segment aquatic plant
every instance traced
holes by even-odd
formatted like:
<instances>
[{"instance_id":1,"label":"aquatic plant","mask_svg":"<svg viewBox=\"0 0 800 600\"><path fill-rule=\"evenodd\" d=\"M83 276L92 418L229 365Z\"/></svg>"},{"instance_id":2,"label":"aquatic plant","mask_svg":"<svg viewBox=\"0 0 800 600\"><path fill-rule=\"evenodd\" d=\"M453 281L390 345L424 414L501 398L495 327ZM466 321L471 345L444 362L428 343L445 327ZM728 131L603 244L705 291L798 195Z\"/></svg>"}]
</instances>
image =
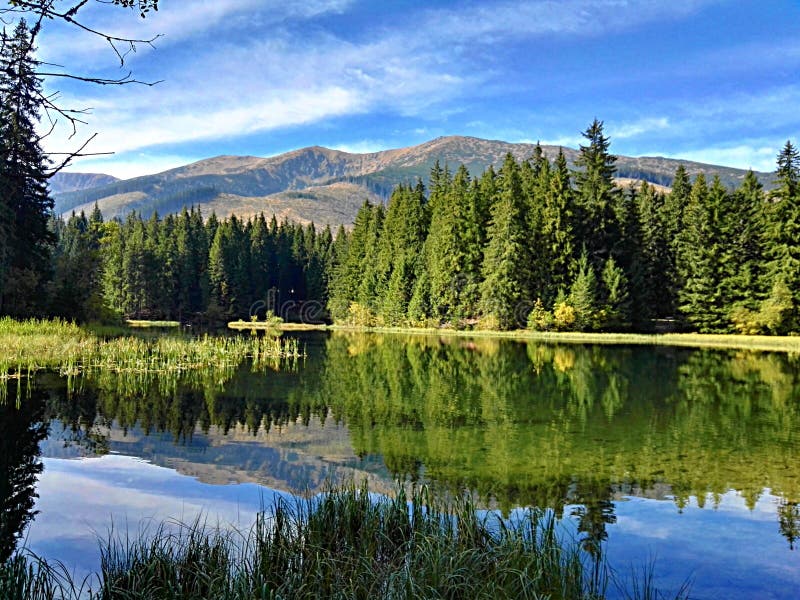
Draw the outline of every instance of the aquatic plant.
<instances>
[{"instance_id":1,"label":"aquatic plant","mask_svg":"<svg viewBox=\"0 0 800 600\"><path fill-rule=\"evenodd\" d=\"M367 488L350 485L295 503L283 500L260 514L249 533L208 526L201 519L188 524L164 524L149 535L109 537L102 545L100 573L76 586L67 575L30 555L17 555L0 570L0 590L25 590L28 596L8 595L9 599L77 598L76 593L90 587L88 596L95 600L138 598L202 599L335 598L510 598L599 599L606 595L578 546L561 538L553 514L531 509L514 521L503 520L495 512L479 513L468 495L448 501L433 500L426 488L412 488L409 498L401 487L393 498L372 496ZM631 598L659 597L650 577L636 583L646 587L626 590Z\"/></svg>"},{"instance_id":2,"label":"aquatic plant","mask_svg":"<svg viewBox=\"0 0 800 600\"><path fill-rule=\"evenodd\" d=\"M279 337L236 337L210 336L134 334L128 330L98 333L61 320L41 320L15 321L4 317L0 322L0 379L20 378L42 369L53 369L68 377L86 372L109 371L120 373L144 373L171 374L197 370L223 370L237 366L247 359L252 359L255 369L280 368L284 361L296 361L306 355L296 339Z\"/></svg>"}]
</instances>

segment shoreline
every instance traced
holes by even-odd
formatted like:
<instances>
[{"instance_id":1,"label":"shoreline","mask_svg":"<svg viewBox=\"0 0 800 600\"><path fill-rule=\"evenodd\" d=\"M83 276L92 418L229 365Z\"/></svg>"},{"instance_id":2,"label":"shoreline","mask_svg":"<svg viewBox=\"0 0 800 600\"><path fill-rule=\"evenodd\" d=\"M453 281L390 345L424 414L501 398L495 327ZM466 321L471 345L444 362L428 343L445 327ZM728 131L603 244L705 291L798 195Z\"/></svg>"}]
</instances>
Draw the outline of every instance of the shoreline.
<instances>
[{"instance_id":1,"label":"shoreline","mask_svg":"<svg viewBox=\"0 0 800 600\"><path fill-rule=\"evenodd\" d=\"M361 333L376 333L398 335L440 336L470 338L486 338L507 339L521 341L537 341L549 343L613 345L641 345L750 350L800 353L800 336L773 336L733 334L667 333L662 334L622 333L544 332L521 330L502 331L492 330L462 330L438 328L390 327L365 327L361 326L287 323L277 326L269 326L265 323L252 323L240 321L227 324L231 329L248 329L288 331L325 331Z\"/></svg>"}]
</instances>

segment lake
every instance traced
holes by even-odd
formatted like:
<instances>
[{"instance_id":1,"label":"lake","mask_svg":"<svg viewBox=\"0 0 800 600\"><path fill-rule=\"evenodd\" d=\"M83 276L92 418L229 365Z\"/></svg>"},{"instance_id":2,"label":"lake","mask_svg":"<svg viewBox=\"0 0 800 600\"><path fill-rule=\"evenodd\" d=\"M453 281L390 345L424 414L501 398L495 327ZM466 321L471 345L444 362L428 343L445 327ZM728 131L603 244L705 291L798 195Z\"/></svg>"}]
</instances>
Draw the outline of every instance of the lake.
<instances>
[{"instance_id":1,"label":"lake","mask_svg":"<svg viewBox=\"0 0 800 600\"><path fill-rule=\"evenodd\" d=\"M189 373L164 379L152 374L94 372L76 377L47 373L7 383L5 404L0 404L0 467L7 475L0 483L0 556L6 556L19 541L43 557L59 559L78 574L98 568L98 538L112 530L147 530L166 520L192 521L199 515L208 520L248 528L258 510L280 497L322 492L328 482L368 480L371 491L391 494L400 481L425 483L441 497L471 492L481 507L513 515L516 508L534 506L551 510L586 552L587 560L604 560L621 576L652 563L657 586L674 591L690 577L693 598L795 598L800 580L800 365L800 356L776 353L636 346L560 345L495 339L336 333L297 334L308 356L297 364L264 371L245 363L224 373Z\"/></svg>"}]
</instances>

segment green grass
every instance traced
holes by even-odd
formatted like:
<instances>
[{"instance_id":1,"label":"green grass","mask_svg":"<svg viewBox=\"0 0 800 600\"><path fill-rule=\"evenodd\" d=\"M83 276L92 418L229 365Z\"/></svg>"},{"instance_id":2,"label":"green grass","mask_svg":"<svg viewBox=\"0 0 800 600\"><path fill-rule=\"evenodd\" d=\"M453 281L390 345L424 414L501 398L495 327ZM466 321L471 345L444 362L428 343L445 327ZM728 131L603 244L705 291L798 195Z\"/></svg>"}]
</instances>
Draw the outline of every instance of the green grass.
<instances>
[{"instance_id":1,"label":"green grass","mask_svg":"<svg viewBox=\"0 0 800 600\"><path fill-rule=\"evenodd\" d=\"M179 321L150 320L127 320L126 324L131 327L140 328L172 328L181 326Z\"/></svg>"},{"instance_id":2,"label":"green grass","mask_svg":"<svg viewBox=\"0 0 800 600\"><path fill-rule=\"evenodd\" d=\"M324 324L298 323L283 323L275 324L268 322L259 322L238 320L240 321L233 321L228 323L228 327L235 330L255 330L278 331L303 331L326 330L327 326Z\"/></svg>"},{"instance_id":3,"label":"green grass","mask_svg":"<svg viewBox=\"0 0 800 600\"><path fill-rule=\"evenodd\" d=\"M492 330L463 330L442 328L388 327L365 327L334 325L327 328L336 331L346 331L417 335L429 335L480 338L498 338L555 343L626 345L648 345L677 346L702 348L740 349L787 352L800 352L800 336L767 336L732 334L671 333L663 334L609 333L558 332L541 332L526 330L496 331Z\"/></svg>"},{"instance_id":4,"label":"green grass","mask_svg":"<svg viewBox=\"0 0 800 600\"><path fill-rule=\"evenodd\" d=\"M247 359L251 359L255 368L278 367L282 361L302 358L306 354L297 340L271 337L232 337L134 334L131 330L116 328L84 329L72 323L58 320L39 320L17 321L6 318L0 320L0 379L19 378L41 369L52 369L67 375L96 371L107 371L119 373L149 373L174 374L195 370L225 369L237 366Z\"/></svg>"},{"instance_id":5,"label":"green grass","mask_svg":"<svg viewBox=\"0 0 800 600\"><path fill-rule=\"evenodd\" d=\"M101 546L100 572L75 585L64 569L52 568L47 562L23 554L11 559L0 571L0 596L7 600L43 600L55 597L71 600L81 592L95 600L137 599L218 600L297 598L457 598L486 599L504 598L603 599L608 570L601 562L601 578L594 577L594 568L577 544L562 541L553 515L533 510L512 525L491 513L482 518L468 496L444 503L432 500L425 488L411 490L410 503L401 488L394 498L373 499L366 488L350 486L294 504L279 501L269 512L261 513L251 531L239 532L206 525L200 521L175 527L167 525L134 538L110 536ZM649 577L622 593L629 598L662 598Z\"/></svg>"}]
</instances>

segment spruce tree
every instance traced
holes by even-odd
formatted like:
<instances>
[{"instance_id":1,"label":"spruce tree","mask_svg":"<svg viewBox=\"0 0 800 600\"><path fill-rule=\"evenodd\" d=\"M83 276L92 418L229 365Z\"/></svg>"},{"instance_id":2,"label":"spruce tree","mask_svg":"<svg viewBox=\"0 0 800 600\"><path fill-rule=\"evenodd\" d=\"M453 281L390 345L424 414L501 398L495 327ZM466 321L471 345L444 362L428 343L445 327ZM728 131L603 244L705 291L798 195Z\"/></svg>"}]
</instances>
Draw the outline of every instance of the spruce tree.
<instances>
[{"instance_id":1,"label":"spruce tree","mask_svg":"<svg viewBox=\"0 0 800 600\"><path fill-rule=\"evenodd\" d=\"M45 299L44 288L50 273L50 255L55 239L48 226L49 214L54 205L47 191L48 162L41 148L36 130L40 115L41 83L36 73L39 62L34 59L31 33L25 21L21 20L10 37L3 31L0 52L0 214L3 243L0 270L0 313L25 316L42 311L41 299Z\"/></svg>"},{"instance_id":2,"label":"spruce tree","mask_svg":"<svg viewBox=\"0 0 800 600\"><path fill-rule=\"evenodd\" d=\"M772 291L770 296L772 305L777 303L782 290L789 290L789 305L785 310L781 310L781 323L771 326L772 331L783 333L800 331L800 191L797 186L800 179L800 158L792 143L788 141L778 156L776 175L777 188L773 194L772 202L767 211L766 238L766 253L767 261L764 287Z\"/></svg>"},{"instance_id":3,"label":"spruce tree","mask_svg":"<svg viewBox=\"0 0 800 600\"><path fill-rule=\"evenodd\" d=\"M680 235L678 269L683 283L678 293L679 307L686 321L702 334L728 330L729 321L722 283L723 278L721 258L723 240L719 226L720 211L726 200L727 192L716 177L709 190L702 172L696 178L684 216L684 229Z\"/></svg>"},{"instance_id":4,"label":"spruce tree","mask_svg":"<svg viewBox=\"0 0 800 600\"><path fill-rule=\"evenodd\" d=\"M601 279L603 286L602 312L601 327L614 331L629 329L631 322L631 303L628 280L622 268L617 265L613 257L606 261L603 269Z\"/></svg>"},{"instance_id":5,"label":"spruce tree","mask_svg":"<svg viewBox=\"0 0 800 600\"><path fill-rule=\"evenodd\" d=\"M597 288L597 278L588 256L585 247L575 267L576 275L571 287L568 300L568 304L575 310L575 328L580 331L589 331L596 330L601 323L598 313Z\"/></svg>"},{"instance_id":6,"label":"spruce tree","mask_svg":"<svg viewBox=\"0 0 800 600\"><path fill-rule=\"evenodd\" d=\"M664 196L656 192L653 187L643 181L636 196L635 211L639 225L640 245L639 252L640 262L639 279L633 294L632 318L637 329L649 329L648 319L669 317L674 313L674 280L672 274L673 267L666 230L663 218Z\"/></svg>"},{"instance_id":7,"label":"spruce tree","mask_svg":"<svg viewBox=\"0 0 800 600\"><path fill-rule=\"evenodd\" d=\"M483 278L481 285L481 307L483 314L502 329L525 326L532 303L530 296L530 244L525 218L525 201L522 193L519 166L509 153L498 176L499 187L497 200L492 208L492 219L488 232L488 241L484 255Z\"/></svg>"},{"instance_id":8,"label":"spruce tree","mask_svg":"<svg viewBox=\"0 0 800 600\"><path fill-rule=\"evenodd\" d=\"M481 236L481 225L476 219L480 218L478 207L472 204L478 199L471 193L471 179L465 166L461 165L452 181L448 181L445 191L431 203L431 224L426 243L427 269L430 287L430 299L435 317L442 319L459 319L465 317L473 300L464 297L465 292L474 290L480 276L474 259Z\"/></svg>"},{"instance_id":9,"label":"spruce tree","mask_svg":"<svg viewBox=\"0 0 800 600\"><path fill-rule=\"evenodd\" d=\"M580 145L579 155L574 164L580 169L575 172L576 198L581 217L578 235L586 244L590 261L597 270L611 254L612 249L619 237L618 226L614 210L620 192L616 187L613 179L616 172L616 157L609 153L610 140L603 134L603 123L595 119L582 135L588 140L588 145Z\"/></svg>"},{"instance_id":10,"label":"spruce tree","mask_svg":"<svg viewBox=\"0 0 800 600\"><path fill-rule=\"evenodd\" d=\"M571 270L577 257L576 252L575 232L578 227L577 215L567 162L563 152L560 148L553 170L549 177L549 185L546 191L546 203L542 225L543 245L545 270L543 276L544 280L541 294L546 305L552 304L560 290L565 292L570 284L573 276Z\"/></svg>"},{"instance_id":11,"label":"spruce tree","mask_svg":"<svg viewBox=\"0 0 800 600\"><path fill-rule=\"evenodd\" d=\"M336 321L341 321L347 319L350 305L356 301L363 274L362 265L365 261L368 250L368 238L374 215L374 206L366 200L356 215L352 232L345 237L336 236L341 241L338 245L337 267L333 274L330 286L330 295L328 306L332 318ZM346 255L342 256L342 250L346 250Z\"/></svg>"},{"instance_id":12,"label":"spruce tree","mask_svg":"<svg viewBox=\"0 0 800 600\"><path fill-rule=\"evenodd\" d=\"M729 241L725 258L727 265L725 287L730 307L739 306L754 310L767 291L763 285L764 239L765 232L764 211L766 205L763 187L751 169L746 175L741 186L729 196L730 207L727 213L726 234Z\"/></svg>"}]
</instances>

